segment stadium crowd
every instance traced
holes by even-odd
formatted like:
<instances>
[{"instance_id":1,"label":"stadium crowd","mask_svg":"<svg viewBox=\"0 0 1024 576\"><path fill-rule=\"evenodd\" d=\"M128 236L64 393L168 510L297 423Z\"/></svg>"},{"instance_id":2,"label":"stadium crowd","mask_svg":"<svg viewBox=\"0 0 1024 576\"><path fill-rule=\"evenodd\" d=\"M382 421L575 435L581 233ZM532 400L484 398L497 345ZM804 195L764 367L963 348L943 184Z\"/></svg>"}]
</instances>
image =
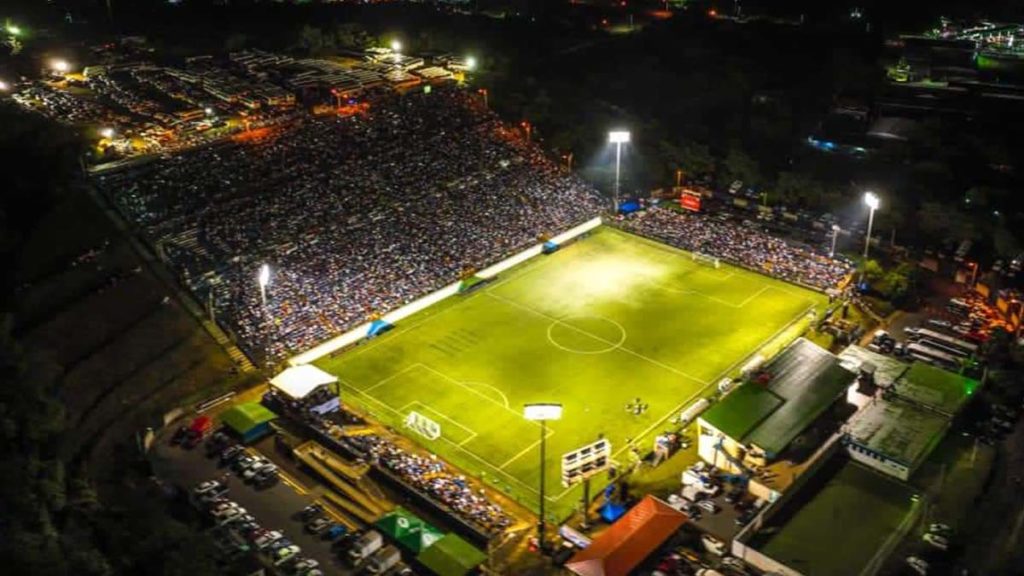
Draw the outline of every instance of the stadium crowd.
<instances>
[{"instance_id":1,"label":"stadium crowd","mask_svg":"<svg viewBox=\"0 0 1024 576\"><path fill-rule=\"evenodd\" d=\"M753 227L694 215L663 208L652 208L624 219L620 224L623 229L690 251L717 257L725 261L785 280L823 289L834 288L851 272L851 266L806 247L793 244Z\"/></svg>"},{"instance_id":2,"label":"stadium crowd","mask_svg":"<svg viewBox=\"0 0 1024 576\"><path fill-rule=\"evenodd\" d=\"M164 158L140 168L100 177L98 183L123 214L138 225L201 301L211 303L218 319L227 323L251 353L279 358L302 350L459 279L466 271L481 268L538 241L542 235L559 232L597 215L601 205L592 188L546 159L538 149L505 127L469 93L453 88L374 99L366 113L348 117L302 118L259 139L203 148ZM273 271L265 307L255 278L263 262Z\"/></svg>"},{"instance_id":3,"label":"stadium crowd","mask_svg":"<svg viewBox=\"0 0 1024 576\"><path fill-rule=\"evenodd\" d=\"M389 470L411 486L423 492L452 509L456 516L480 527L487 533L498 533L513 524L512 518L497 504L489 500L483 490L474 490L465 477L454 473L448 466L434 456L424 456L407 452L380 436L370 435L348 438L367 453L370 461Z\"/></svg>"}]
</instances>

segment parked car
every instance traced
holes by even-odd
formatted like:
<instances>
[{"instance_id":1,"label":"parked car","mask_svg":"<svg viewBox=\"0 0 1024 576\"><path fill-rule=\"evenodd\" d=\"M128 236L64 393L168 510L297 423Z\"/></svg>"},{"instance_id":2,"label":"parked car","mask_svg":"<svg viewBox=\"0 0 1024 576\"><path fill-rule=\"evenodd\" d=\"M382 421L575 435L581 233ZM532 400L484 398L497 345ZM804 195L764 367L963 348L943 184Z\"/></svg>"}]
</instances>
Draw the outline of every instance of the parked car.
<instances>
[{"instance_id":1,"label":"parked car","mask_svg":"<svg viewBox=\"0 0 1024 576\"><path fill-rule=\"evenodd\" d=\"M943 536L933 533L927 533L922 537L923 541L940 550L945 551L949 549L949 541Z\"/></svg>"},{"instance_id":2,"label":"parked car","mask_svg":"<svg viewBox=\"0 0 1024 576\"><path fill-rule=\"evenodd\" d=\"M207 480L197 485L193 490L193 495L197 497L202 496L206 494L226 491L226 487L222 483L217 480Z\"/></svg>"},{"instance_id":3,"label":"parked car","mask_svg":"<svg viewBox=\"0 0 1024 576\"><path fill-rule=\"evenodd\" d=\"M315 560L307 558L300 558L296 562L292 567L294 574L299 575L306 575L310 571L319 567L319 563Z\"/></svg>"},{"instance_id":4,"label":"parked car","mask_svg":"<svg viewBox=\"0 0 1024 576\"><path fill-rule=\"evenodd\" d=\"M232 463L244 453L244 447L237 445L233 445L223 449L220 453L220 461L221 465L227 465Z\"/></svg>"},{"instance_id":5,"label":"parked car","mask_svg":"<svg viewBox=\"0 0 1024 576\"><path fill-rule=\"evenodd\" d=\"M289 561L301 552L301 548L295 545L291 545L279 549L275 552L273 557L276 565L279 565Z\"/></svg>"},{"instance_id":6,"label":"parked car","mask_svg":"<svg viewBox=\"0 0 1024 576\"><path fill-rule=\"evenodd\" d=\"M324 509L322 505L318 503L314 503L307 506L300 511L299 515L302 520L306 522L322 514Z\"/></svg>"},{"instance_id":7,"label":"parked car","mask_svg":"<svg viewBox=\"0 0 1024 576\"><path fill-rule=\"evenodd\" d=\"M709 500L702 500L697 502L697 506L709 513L714 514L719 511L719 507L713 502Z\"/></svg>"},{"instance_id":8,"label":"parked car","mask_svg":"<svg viewBox=\"0 0 1024 576\"><path fill-rule=\"evenodd\" d=\"M259 549L266 549L274 542L284 537L282 533L278 531L271 531L263 534L254 540L253 544Z\"/></svg>"},{"instance_id":9,"label":"parked car","mask_svg":"<svg viewBox=\"0 0 1024 576\"><path fill-rule=\"evenodd\" d=\"M929 564L924 560L915 556L910 556L905 560L911 569L919 575L926 576L928 573Z\"/></svg>"},{"instance_id":10,"label":"parked car","mask_svg":"<svg viewBox=\"0 0 1024 576\"><path fill-rule=\"evenodd\" d=\"M708 534L703 534L701 537L701 541L705 549L715 555L721 556L727 553L727 548L725 543L717 538Z\"/></svg>"},{"instance_id":11,"label":"parked car","mask_svg":"<svg viewBox=\"0 0 1024 576\"><path fill-rule=\"evenodd\" d=\"M256 476L264 472L277 472L277 466L267 460L265 460L250 467L242 474L243 480L248 481L255 480Z\"/></svg>"},{"instance_id":12,"label":"parked car","mask_svg":"<svg viewBox=\"0 0 1024 576\"><path fill-rule=\"evenodd\" d=\"M953 530L951 526L943 523L933 523L928 526L928 533L935 533L943 536L948 537L953 534Z\"/></svg>"},{"instance_id":13,"label":"parked car","mask_svg":"<svg viewBox=\"0 0 1024 576\"><path fill-rule=\"evenodd\" d=\"M323 517L316 517L306 524L306 529L313 534L321 534L331 526L331 521Z\"/></svg>"}]
</instances>

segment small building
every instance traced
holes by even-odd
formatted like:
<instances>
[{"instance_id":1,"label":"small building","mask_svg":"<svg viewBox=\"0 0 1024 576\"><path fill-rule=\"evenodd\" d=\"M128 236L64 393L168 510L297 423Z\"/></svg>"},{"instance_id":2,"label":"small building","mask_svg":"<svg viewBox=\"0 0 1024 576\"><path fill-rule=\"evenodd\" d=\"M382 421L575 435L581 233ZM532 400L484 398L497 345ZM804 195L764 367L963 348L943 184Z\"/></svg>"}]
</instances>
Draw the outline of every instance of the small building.
<instances>
[{"instance_id":1,"label":"small building","mask_svg":"<svg viewBox=\"0 0 1024 576\"><path fill-rule=\"evenodd\" d=\"M310 364L305 364L288 368L270 380L271 389L282 394L292 400L302 400L316 391L325 388L338 381L336 377Z\"/></svg>"},{"instance_id":2,"label":"small building","mask_svg":"<svg viewBox=\"0 0 1024 576\"><path fill-rule=\"evenodd\" d=\"M855 373L842 367L837 356L801 337L788 347L773 360L751 375L750 379L698 417L699 438L698 445L699 454L706 461L720 468L733 471L742 471L747 465L766 466L780 457L791 443L832 407L843 401L845 394L855 378Z\"/></svg>"},{"instance_id":3,"label":"small building","mask_svg":"<svg viewBox=\"0 0 1024 576\"><path fill-rule=\"evenodd\" d=\"M906 482L943 438L952 423L948 417L922 408L897 398L890 401L876 396L872 401L848 421L844 429L843 442L851 458L865 465Z\"/></svg>"},{"instance_id":4,"label":"small building","mask_svg":"<svg viewBox=\"0 0 1024 576\"><path fill-rule=\"evenodd\" d=\"M244 443L250 443L255 441L271 432L270 422L276 419L277 415L259 403L250 402L236 405L222 413L220 417L222 423L239 436Z\"/></svg>"},{"instance_id":5,"label":"small building","mask_svg":"<svg viewBox=\"0 0 1024 576\"><path fill-rule=\"evenodd\" d=\"M416 558L419 565L438 576L463 576L474 572L488 558L483 552L457 535L449 533L419 554Z\"/></svg>"},{"instance_id":6,"label":"small building","mask_svg":"<svg viewBox=\"0 0 1024 576\"><path fill-rule=\"evenodd\" d=\"M595 538L589 546L573 555L564 566L569 570L581 576L626 576L633 573L638 566L681 527L687 520L687 516L654 496L648 495L610 527Z\"/></svg>"},{"instance_id":7,"label":"small building","mask_svg":"<svg viewBox=\"0 0 1024 576\"><path fill-rule=\"evenodd\" d=\"M933 411L948 417L954 417L970 399L981 383L977 380L921 362L914 362L903 376L897 380L890 391L899 398L927 410Z\"/></svg>"}]
</instances>

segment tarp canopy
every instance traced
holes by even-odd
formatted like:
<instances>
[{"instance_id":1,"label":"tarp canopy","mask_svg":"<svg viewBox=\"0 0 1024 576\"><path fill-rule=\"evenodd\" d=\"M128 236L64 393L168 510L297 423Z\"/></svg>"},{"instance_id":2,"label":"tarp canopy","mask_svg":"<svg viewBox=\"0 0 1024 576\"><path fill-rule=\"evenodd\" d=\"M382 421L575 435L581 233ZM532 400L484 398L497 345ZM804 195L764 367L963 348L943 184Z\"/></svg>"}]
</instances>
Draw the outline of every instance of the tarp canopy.
<instances>
[{"instance_id":1,"label":"tarp canopy","mask_svg":"<svg viewBox=\"0 0 1024 576\"><path fill-rule=\"evenodd\" d=\"M221 419L224 424L239 434L243 436L247 434L253 429L277 418L277 415L262 405L256 402L250 402L237 405L227 410L221 414Z\"/></svg>"},{"instance_id":2,"label":"tarp canopy","mask_svg":"<svg viewBox=\"0 0 1024 576\"><path fill-rule=\"evenodd\" d=\"M455 534L450 533L441 539L418 555L418 562L438 576L462 576L472 571L486 560L486 555L481 551Z\"/></svg>"},{"instance_id":3,"label":"tarp canopy","mask_svg":"<svg viewBox=\"0 0 1024 576\"><path fill-rule=\"evenodd\" d=\"M286 369L269 381L271 386L293 399L302 399L318 387L336 382L336 377L312 365L304 364Z\"/></svg>"},{"instance_id":4,"label":"tarp canopy","mask_svg":"<svg viewBox=\"0 0 1024 576\"><path fill-rule=\"evenodd\" d=\"M687 516L653 496L648 495L614 524L595 539L589 547L576 553L566 564L566 568L581 576L627 576L646 558L685 523Z\"/></svg>"},{"instance_id":5,"label":"tarp canopy","mask_svg":"<svg viewBox=\"0 0 1024 576\"><path fill-rule=\"evenodd\" d=\"M417 554L439 541L445 535L439 530L403 508L399 507L378 519L375 525L382 533L398 543L401 547L410 552Z\"/></svg>"}]
</instances>

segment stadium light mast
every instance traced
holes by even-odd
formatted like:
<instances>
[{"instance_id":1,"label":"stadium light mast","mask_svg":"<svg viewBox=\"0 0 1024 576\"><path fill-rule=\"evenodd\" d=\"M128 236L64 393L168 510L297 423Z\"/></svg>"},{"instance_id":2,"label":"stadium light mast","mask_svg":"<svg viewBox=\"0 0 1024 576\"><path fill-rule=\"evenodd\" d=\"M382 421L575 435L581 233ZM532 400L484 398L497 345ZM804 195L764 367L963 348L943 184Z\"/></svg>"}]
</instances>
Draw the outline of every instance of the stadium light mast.
<instances>
[{"instance_id":1,"label":"stadium light mast","mask_svg":"<svg viewBox=\"0 0 1024 576\"><path fill-rule=\"evenodd\" d=\"M546 422L552 420L561 420L563 408L559 403L534 403L524 405L524 416L527 420L539 422L541 431L540 446L539 514L538 529L538 545L542 552L547 550L545 535L545 473L546 441L547 431Z\"/></svg>"},{"instance_id":2,"label":"stadium light mast","mask_svg":"<svg viewBox=\"0 0 1024 576\"><path fill-rule=\"evenodd\" d=\"M630 143L631 137L630 131L618 130L609 132L609 142L616 145L616 156L614 194L613 202L614 206L614 214L618 214L619 204L620 180L621 151L623 143Z\"/></svg>"},{"instance_id":3,"label":"stadium light mast","mask_svg":"<svg viewBox=\"0 0 1024 576\"><path fill-rule=\"evenodd\" d=\"M880 200L878 196L872 192L869 191L864 194L864 202L869 208L869 216L867 232L865 238L865 244L863 256L865 260L868 258L873 222L873 217L876 210L880 204Z\"/></svg>"},{"instance_id":4,"label":"stadium light mast","mask_svg":"<svg viewBox=\"0 0 1024 576\"><path fill-rule=\"evenodd\" d=\"M258 281L261 293L261 301L264 308L266 307L266 290L270 280L270 269L267 264L263 264L260 269L258 277Z\"/></svg>"},{"instance_id":5,"label":"stadium light mast","mask_svg":"<svg viewBox=\"0 0 1024 576\"><path fill-rule=\"evenodd\" d=\"M834 257L836 248L837 238L838 232L842 229L837 224L833 224L832 229L832 236L830 253L830 257Z\"/></svg>"}]
</instances>

